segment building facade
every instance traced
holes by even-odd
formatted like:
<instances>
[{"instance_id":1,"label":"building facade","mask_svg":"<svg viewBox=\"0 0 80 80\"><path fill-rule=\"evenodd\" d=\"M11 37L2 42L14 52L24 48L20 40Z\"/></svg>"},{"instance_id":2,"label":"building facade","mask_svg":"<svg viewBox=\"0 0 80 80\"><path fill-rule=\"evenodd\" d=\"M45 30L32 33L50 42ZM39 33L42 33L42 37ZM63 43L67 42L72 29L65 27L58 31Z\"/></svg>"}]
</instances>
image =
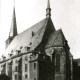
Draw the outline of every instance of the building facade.
<instances>
[{"instance_id":1,"label":"building facade","mask_svg":"<svg viewBox=\"0 0 80 80\"><path fill-rule=\"evenodd\" d=\"M48 1L46 12L46 18L41 21L30 28L26 30L19 34L17 32L17 27L16 20L15 9L14 9L12 22L10 31L9 36L5 43L6 45L6 49L5 54L8 54L8 58L7 58L4 56L2 56L2 60L0 62L0 74L5 74L9 76L11 80L73 80L73 56L71 55L69 46L67 41L61 29L57 30L55 28L51 19L51 11L50 4L49 0Z\"/></svg>"}]
</instances>

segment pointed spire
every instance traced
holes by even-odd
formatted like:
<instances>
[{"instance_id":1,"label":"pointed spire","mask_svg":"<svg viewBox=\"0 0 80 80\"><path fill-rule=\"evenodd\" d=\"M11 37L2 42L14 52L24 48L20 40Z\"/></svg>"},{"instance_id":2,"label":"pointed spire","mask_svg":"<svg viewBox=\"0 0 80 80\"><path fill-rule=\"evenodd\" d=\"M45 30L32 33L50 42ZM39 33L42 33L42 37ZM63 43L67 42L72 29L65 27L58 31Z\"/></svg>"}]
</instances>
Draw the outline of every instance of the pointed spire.
<instances>
[{"instance_id":1,"label":"pointed spire","mask_svg":"<svg viewBox=\"0 0 80 80\"><path fill-rule=\"evenodd\" d=\"M17 29L16 20L15 7L15 1L14 4L14 8L12 18L11 29L10 27L9 37L5 42L5 47L7 48L11 42L17 34Z\"/></svg>"},{"instance_id":2,"label":"pointed spire","mask_svg":"<svg viewBox=\"0 0 80 80\"><path fill-rule=\"evenodd\" d=\"M10 30L9 37L15 37L17 34L17 30L16 19L15 8L14 6L13 16L11 26Z\"/></svg>"},{"instance_id":3,"label":"pointed spire","mask_svg":"<svg viewBox=\"0 0 80 80\"><path fill-rule=\"evenodd\" d=\"M47 8L50 8L50 1L48 0Z\"/></svg>"},{"instance_id":4,"label":"pointed spire","mask_svg":"<svg viewBox=\"0 0 80 80\"><path fill-rule=\"evenodd\" d=\"M46 12L46 18L50 18L51 14L50 2L50 0L48 0Z\"/></svg>"}]
</instances>

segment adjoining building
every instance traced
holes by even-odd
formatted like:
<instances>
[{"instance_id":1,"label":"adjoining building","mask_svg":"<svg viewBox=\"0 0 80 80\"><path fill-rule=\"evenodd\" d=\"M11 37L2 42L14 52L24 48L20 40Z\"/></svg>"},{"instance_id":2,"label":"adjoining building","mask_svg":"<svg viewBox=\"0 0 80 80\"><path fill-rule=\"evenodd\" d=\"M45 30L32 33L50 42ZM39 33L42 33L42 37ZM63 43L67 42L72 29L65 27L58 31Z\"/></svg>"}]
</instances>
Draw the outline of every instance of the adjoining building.
<instances>
[{"instance_id":1,"label":"adjoining building","mask_svg":"<svg viewBox=\"0 0 80 80\"><path fill-rule=\"evenodd\" d=\"M80 59L74 59L73 62L73 76L74 74L73 79L76 80L80 80Z\"/></svg>"},{"instance_id":2,"label":"adjoining building","mask_svg":"<svg viewBox=\"0 0 80 80\"><path fill-rule=\"evenodd\" d=\"M2 60L0 62L0 74L5 74L9 76L11 80L73 80L73 57L71 53L70 52L70 48L66 39L64 35L62 29L56 30L51 19L51 11L50 4L49 0L48 1L46 12L46 18L42 20L38 23L34 25L30 28L26 30L19 34L17 32L16 16L15 12L15 8L14 7L12 22L10 31L9 36L9 38L5 41L6 47L5 54L8 54L9 57L7 58L4 56L2 56Z\"/></svg>"}]
</instances>

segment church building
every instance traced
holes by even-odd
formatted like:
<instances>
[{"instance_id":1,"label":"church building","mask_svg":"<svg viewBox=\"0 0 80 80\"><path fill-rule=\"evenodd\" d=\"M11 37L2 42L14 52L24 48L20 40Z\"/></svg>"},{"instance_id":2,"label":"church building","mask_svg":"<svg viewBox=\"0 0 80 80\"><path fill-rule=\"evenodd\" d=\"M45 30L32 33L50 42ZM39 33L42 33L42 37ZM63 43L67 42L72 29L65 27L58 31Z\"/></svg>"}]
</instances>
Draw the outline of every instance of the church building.
<instances>
[{"instance_id":1,"label":"church building","mask_svg":"<svg viewBox=\"0 0 80 80\"><path fill-rule=\"evenodd\" d=\"M2 56L2 58L0 62L0 74L5 74L10 77L11 80L73 80L73 57L71 53L70 52L70 48L62 30L63 29L56 30L53 23L51 18L51 14L50 1L48 0L48 2L46 12L46 18L45 18L28 29L19 34L17 32L17 24L16 19L15 8L14 8L12 21L10 30L8 39L5 41L6 51L5 49L5 54L8 54L8 58L5 57L7 56Z\"/></svg>"}]
</instances>

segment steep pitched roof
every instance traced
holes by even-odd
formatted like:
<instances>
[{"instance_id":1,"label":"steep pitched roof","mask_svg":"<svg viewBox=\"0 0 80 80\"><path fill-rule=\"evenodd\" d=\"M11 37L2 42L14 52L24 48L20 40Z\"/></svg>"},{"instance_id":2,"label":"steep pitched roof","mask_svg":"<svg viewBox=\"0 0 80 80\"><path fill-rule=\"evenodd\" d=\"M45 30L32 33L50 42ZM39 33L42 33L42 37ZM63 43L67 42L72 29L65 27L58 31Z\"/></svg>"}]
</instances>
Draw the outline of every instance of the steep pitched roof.
<instances>
[{"instance_id":1,"label":"steep pitched roof","mask_svg":"<svg viewBox=\"0 0 80 80\"><path fill-rule=\"evenodd\" d=\"M5 54L7 54L11 53L12 50L20 50L21 45L23 47L27 46L31 47L31 50L34 50L40 43L41 42L46 29L46 27L49 21L52 23L51 19L47 18L45 18L45 19L36 24L30 28L28 29L16 36L14 38L8 47L5 52ZM54 28L52 25L53 29L55 29ZM49 25L48 27L50 27ZM54 31L55 30L53 30L53 31ZM33 36L33 34L34 34L34 35ZM31 43L31 44L30 45L30 43Z\"/></svg>"},{"instance_id":2,"label":"steep pitched roof","mask_svg":"<svg viewBox=\"0 0 80 80\"><path fill-rule=\"evenodd\" d=\"M65 39L66 40L61 29L60 29L56 31L51 34L49 38L47 43L46 48L54 46L53 47L63 46L64 44Z\"/></svg>"}]
</instances>

